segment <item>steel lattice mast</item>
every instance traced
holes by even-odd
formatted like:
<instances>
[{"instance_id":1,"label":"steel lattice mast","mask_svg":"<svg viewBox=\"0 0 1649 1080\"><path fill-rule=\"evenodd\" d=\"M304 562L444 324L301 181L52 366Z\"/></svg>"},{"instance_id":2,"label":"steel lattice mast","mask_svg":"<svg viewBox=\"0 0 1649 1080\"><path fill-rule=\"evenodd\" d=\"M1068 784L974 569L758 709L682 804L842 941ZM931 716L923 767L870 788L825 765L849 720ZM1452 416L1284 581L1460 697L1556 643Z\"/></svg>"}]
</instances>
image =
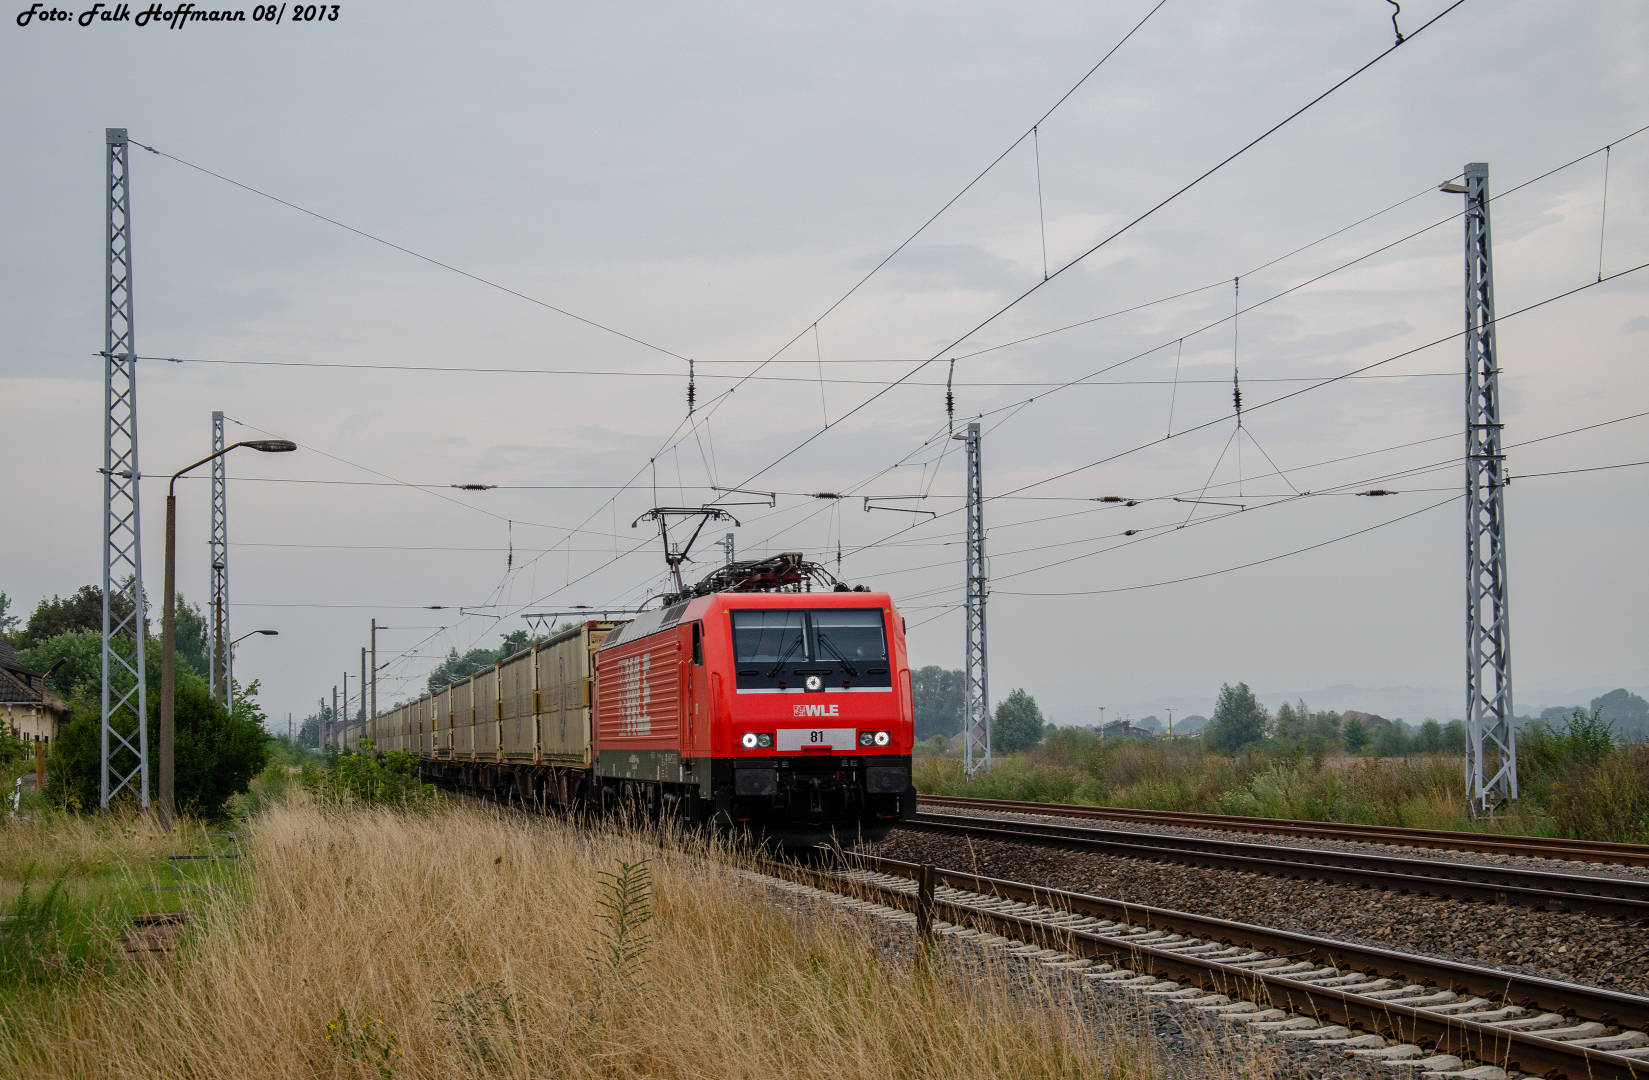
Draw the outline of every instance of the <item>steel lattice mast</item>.
<instances>
[{"instance_id":1,"label":"steel lattice mast","mask_svg":"<svg viewBox=\"0 0 1649 1080\"><path fill-rule=\"evenodd\" d=\"M1517 798L1516 752L1511 674L1504 494L1508 479L1502 444L1494 307L1487 163L1471 163L1465 167L1466 434L1467 576L1467 788L1473 815L1488 813Z\"/></svg>"},{"instance_id":2,"label":"steel lattice mast","mask_svg":"<svg viewBox=\"0 0 1649 1080\"><path fill-rule=\"evenodd\" d=\"M100 802L105 807L123 790L134 787L142 807L149 807L149 762L146 719L145 650L146 616L142 583L135 338L133 315L128 139L126 129L106 129L107 161L105 389L105 430L101 671ZM115 644L122 637L134 643L130 655L123 655Z\"/></svg>"},{"instance_id":3,"label":"steel lattice mast","mask_svg":"<svg viewBox=\"0 0 1649 1080\"><path fill-rule=\"evenodd\" d=\"M969 775L991 766L991 723L988 694L986 617L987 575L984 550L985 532L983 524L981 458L981 424L969 423L965 436L955 436L965 440L967 467L966 494L966 557L964 743L965 773Z\"/></svg>"},{"instance_id":4,"label":"steel lattice mast","mask_svg":"<svg viewBox=\"0 0 1649 1080\"><path fill-rule=\"evenodd\" d=\"M225 457L218 457L212 463L210 555L211 559L211 617L213 621L212 633L209 637L209 664L212 696L227 709L232 707L232 656L228 644L231 640L227 594L227 529ZM212 446L214 453L221 452L225 446L224 413L214 410Z\"/></svg>"}]
</instances>

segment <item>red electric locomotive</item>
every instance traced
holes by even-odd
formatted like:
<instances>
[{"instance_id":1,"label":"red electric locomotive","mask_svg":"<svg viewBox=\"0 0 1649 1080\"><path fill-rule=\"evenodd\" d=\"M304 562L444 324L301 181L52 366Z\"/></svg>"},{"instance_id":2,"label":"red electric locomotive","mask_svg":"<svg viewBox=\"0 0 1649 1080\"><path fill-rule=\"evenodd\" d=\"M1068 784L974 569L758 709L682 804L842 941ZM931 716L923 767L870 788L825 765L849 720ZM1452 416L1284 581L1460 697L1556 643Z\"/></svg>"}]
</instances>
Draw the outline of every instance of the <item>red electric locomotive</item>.
<instances>
[{"instance_id":1,"label":"red electric locomotive","mask_svg":"<svg viewBox=\"0 0 1649 1080\"><path fill-rule=\"evenodd\" d=\"M916 811L912 782L913 702L903 623L889 595L836 584L833 592L709 591L708 581L698 592L615 628L595 653L592 793L600 805L637 802L691 820L746 824L787 845L811 845L830 838L878 838L897 820ZM808 579L798 554L772 561L793 586Z\"/></svg>"}]
</instances>

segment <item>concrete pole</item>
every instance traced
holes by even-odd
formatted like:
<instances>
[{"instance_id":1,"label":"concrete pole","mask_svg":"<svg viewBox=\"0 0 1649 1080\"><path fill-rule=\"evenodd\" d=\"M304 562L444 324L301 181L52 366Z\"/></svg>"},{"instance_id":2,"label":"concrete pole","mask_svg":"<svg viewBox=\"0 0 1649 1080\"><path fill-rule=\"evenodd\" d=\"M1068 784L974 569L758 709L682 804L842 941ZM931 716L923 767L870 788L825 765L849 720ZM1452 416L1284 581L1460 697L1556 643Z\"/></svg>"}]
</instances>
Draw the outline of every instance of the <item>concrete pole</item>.
<instances>
[{"instance_id":1,"label":"concrete pole","mask_svg":"<svg viewBox=\"0 0 1649 1080\"><path fill-rule=\"evenodd\" d=\"M168 830L172 829L174 814L174 778L173 755L174 730L175 644L175 557L176 505L175 496L169 492L166 502L162 636L162 667L158 759L158 811L161 828ZM146 723L146 718L140 718L139 723Z\"/></svg>"}]
</instances>

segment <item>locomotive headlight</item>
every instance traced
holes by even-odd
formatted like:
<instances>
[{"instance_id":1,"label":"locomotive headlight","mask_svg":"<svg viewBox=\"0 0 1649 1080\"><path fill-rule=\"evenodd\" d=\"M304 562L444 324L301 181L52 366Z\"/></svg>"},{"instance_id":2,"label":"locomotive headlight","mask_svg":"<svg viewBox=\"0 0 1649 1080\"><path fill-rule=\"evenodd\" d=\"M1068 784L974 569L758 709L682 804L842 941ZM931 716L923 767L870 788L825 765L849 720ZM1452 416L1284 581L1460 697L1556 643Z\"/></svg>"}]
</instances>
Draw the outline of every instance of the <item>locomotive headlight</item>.
<instances>
[{"instance_id":1,"label":"locomotive headlight","mask_svg":"<svg viewBox=\"0 0 1649 1080\"><path fill-rule=\"evenodd\" d=\"M747 749L754 749L758 747L758 735L755 733L745 733L742 737L741 742L743 747Z\"/></svg>"},{"instance_id":2,"label":"locomotive headlight","mask_svg":"<svg viewBox=\"0 0 1649 1080\"><path fill-rule=\"evenodd\" d=\"M889 744L890 740L890 733L885 731L880 731L875 733L874 738L875 745L880 746L885 746Z\"/></svg>"},{"instance_id":3,"label":"locomotive headlight","mask_svg":"<svg viewBox=\"0 0 1649 1080\"><path fill-rule=\"evenodd\" d=\"M758 748L770 748L773 746L774 736L768 733L761 733L756 736Z\"/></svg>"},{"instance_id":4,"label":"locomotive headlight","mask_svg":"<svg viewBox=\"0 0 1649 1080\"><path fill-rule=\"evenodd\" d=\"M860 746L870 746L874 744L875 733L867 731L861 731L858 740Z\"/></svg>"}]
</instances>

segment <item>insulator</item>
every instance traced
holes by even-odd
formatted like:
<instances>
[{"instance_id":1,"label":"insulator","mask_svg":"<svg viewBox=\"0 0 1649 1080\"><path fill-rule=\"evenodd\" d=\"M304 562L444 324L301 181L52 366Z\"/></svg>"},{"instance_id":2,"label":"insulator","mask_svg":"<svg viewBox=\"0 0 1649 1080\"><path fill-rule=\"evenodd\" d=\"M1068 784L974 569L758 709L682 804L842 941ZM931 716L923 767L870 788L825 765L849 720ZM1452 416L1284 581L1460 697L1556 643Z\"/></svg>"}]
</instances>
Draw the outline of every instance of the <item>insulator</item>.
<instances>
[{"instance_id":1,"label":"insulator","mask_svg":"<svg viewBox=\"0 0 1649 1080\"><path fill-rule=\"evenodd\" d=\"M690 416L694 413L696 392L695 381L694 362L689 359L689 382L687 390L687 403Z\"/></svg>"}]
</instances>

